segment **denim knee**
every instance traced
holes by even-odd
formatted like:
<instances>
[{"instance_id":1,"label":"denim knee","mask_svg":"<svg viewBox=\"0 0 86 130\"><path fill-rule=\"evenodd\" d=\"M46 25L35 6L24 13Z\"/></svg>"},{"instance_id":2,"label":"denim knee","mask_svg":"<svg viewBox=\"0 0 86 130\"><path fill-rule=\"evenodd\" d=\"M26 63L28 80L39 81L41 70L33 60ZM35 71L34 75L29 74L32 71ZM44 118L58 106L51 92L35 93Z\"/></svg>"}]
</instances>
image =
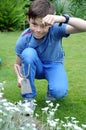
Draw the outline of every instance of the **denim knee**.
<instances>
[{"instance_id":1,"label":"denim knee","mask_svg":"<svg viewBox=\"0 0 86 130\"><path fill-rule=\"evenodd\" d=\"M68 91L68 89L66 88L62 89L64 88L58 88L57 86L57 88L51 91L50 92L50 93L54 98L59 99L63 98L67 95Z\"/></svg>"},{"instance_id":2,"label":"denim knee","mask_svg":"<svg viewBox=\"0 0 86 130\"><path fill-rule=\"evenodd\" d=\"M31 63L34 62L35 58L36 60L37 52L34 50L36 49L30 48L26 48L22 53L21 57L23 61L27 63Z\"/></svg>"}]
</instances>

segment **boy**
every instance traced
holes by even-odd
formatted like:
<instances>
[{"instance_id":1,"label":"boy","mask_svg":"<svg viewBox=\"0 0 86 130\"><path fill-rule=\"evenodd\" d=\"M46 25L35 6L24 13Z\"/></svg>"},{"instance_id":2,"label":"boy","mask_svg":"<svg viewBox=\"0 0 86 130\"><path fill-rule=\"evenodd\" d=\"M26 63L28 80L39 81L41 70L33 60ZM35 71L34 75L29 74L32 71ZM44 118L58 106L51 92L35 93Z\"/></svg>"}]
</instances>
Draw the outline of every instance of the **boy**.
<instances>
[{"instance_id":1,"label":"boy","mask_svg":"<svg viewBox=\"0 0 86 130\"><path fill-rule=\"evenodd\" d=\"M16 44L15 51L17 56L16 57L16 62L14 66L15 72L17 74L18 82L18 86L21 87L21 85L22 75L21 77L17 69L21 70L20 69L23 63L24 70L26 75L28 74L27 78L30 82L30 84L32 92L28 94L28 92L21 96L23 96L26 100L33 99L36 95L36 89L34 84L34 80L35 78L40 79L46 79L48 82L48 89L46 97L46 100L53 100L62 98L66 96L68 91L68 81L65 69L63 64L64 60L64 52L62 46L62 38L64 37L68 37L70 34L75 33L82 32L86 32L86 21L78 18L69 17L68 15L64 15L60 16L55 14L54 8L52 4L47 0L35 0L30 6L28 13L27 13L29 25L29 28L24 31L19 38ZM29 69L28 71L28 67L29 65ZM28 73L29 70L29 75Z\"/></svg>"}]
</instances>

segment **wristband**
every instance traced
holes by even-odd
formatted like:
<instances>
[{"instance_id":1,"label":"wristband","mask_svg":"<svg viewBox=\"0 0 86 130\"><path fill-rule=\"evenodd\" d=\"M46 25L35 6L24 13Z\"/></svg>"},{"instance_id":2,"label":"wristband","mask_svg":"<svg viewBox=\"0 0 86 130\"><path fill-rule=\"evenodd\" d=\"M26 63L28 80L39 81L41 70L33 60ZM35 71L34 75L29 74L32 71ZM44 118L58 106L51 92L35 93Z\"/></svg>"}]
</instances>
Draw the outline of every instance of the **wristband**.
<instances>
[{"instance_id":1,"label":"wristband","mask_svg":"<svg viewBox=\"0 0 86 130\"><path fill-rule=\"evenodd\" d=\"M62 23L69 23L68 22L70 18L70 16L66 14L61 15L64 16L66 20L65 21L65 22ZM60 26L63 24L61 23L59 23L59 27Z\"/></svg>"}]
</instances>

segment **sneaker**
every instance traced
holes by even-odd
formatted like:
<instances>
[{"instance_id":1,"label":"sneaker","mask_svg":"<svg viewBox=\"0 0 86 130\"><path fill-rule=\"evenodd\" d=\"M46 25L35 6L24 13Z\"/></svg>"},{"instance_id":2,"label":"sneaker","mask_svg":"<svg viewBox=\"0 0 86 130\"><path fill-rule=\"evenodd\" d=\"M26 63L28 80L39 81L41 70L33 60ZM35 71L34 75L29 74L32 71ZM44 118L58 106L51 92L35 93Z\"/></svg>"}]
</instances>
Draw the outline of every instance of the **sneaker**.
<instances>
[{"instance_id":1,"label":"sneaker","mask_svg":"<svg viewBox=\"0 0 86 130\"><path fill-rule=\"evenodd\" d=\"M25 103L30 102L35 99L31 98L24 98L23 102L21 103Z\"/></svg>"},{"instance_id":2,"label":"sneaker","mask_svg":"<svg viewBox=\"0 0 86 130\"><path fill-rule=\"evenodd\" d=\"M55 98L51 96L49 92L48 92L46 96L46 100L51 101L57 100Z\"/></svg>"},{"instance_id":3,"label":"sneaker","mask_svg":"<svg viewBox=\"0 0 86 130\"><path fill-rule=\"evenodd\" d=\"M25 111L26 116L29 116L33 114L35 110L35 106L34 99L32 98L25 98L22 103L23 107L24 105Z\"/></svg>"}]
</instances>

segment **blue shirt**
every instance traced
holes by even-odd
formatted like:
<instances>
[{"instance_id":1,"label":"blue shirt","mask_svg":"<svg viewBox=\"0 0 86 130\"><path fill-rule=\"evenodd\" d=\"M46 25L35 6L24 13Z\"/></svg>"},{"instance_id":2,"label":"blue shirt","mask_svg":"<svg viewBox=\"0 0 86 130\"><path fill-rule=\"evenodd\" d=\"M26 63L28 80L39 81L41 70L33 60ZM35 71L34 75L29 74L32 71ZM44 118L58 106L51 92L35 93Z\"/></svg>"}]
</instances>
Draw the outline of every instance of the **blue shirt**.
<instances>
[{"instance_id":1,"label":"blue shirt","mask_svg":"<svg viewBox=\"0 0 86 130\"><path fill-rule=\"evenodd\" d=\"M30 48L34 48L36 50L39 57L41 61L46 62L53 61L58 62L62 62L64 59L64 52L62 46L62 39L63 37L67 37L69 35L65 33L66 31L66 24L62 24L62 26L58 26L58 23L55 23L54 25L50 27L48 32L41 41L38 40L34 38L33 34L31 33L30 28L27 29L22 33L17 41L15 49L16 53L20 58L21 56L21 54L24 49L30 47Z\"/></svg>"}]
</instances>

